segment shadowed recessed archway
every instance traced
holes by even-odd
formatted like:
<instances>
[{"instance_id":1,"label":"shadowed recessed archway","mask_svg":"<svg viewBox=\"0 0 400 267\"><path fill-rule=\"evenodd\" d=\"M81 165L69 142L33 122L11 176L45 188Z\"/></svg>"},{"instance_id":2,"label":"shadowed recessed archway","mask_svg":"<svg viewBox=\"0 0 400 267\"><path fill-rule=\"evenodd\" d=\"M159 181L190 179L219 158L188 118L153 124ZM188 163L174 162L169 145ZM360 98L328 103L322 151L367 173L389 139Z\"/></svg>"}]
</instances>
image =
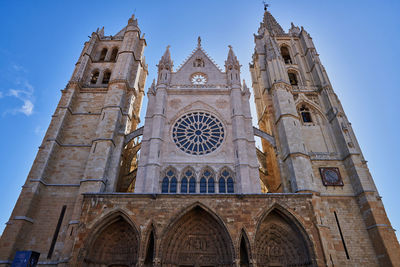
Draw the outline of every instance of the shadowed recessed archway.
<instances>
[{"instance_id":1,"label":"shadowed recessed archway","mask_svg":"<svg viewBox=\"0 0 400 267\"><path fill-rule=\"evenodd\" d=\"M222 222L217 218L201 207L197 205L182 216L169 227L163 239L162 246L162 254L161 261L163 265L170 266L233 266L234 262L234 255L232 242L228 232Z\"/></svg>"},{"instance_id":2,"label":"shadowed recessed archway","mask_svg":"<svg viewBox=\"0 0 400 267\"><path fill-rule=\"evenodd\" d=\"M287 214L279 208L274 208L262 219L258 226L255 245L255 258L258 266L278 266L285 267L292 266L303 267L314 266L314 259L312 245L305 231L300 224L294 217Z\"/></svg>"},{"instance_id":3,"label":"shadowed recessed archway","mask_svg":"<svg viewBox=\"0 0 400 267\"><path fill-rule=\"evenodd\" d=\"M106 223L95 232L86 254L84 261L84 266L98 266L121 267L136 266L138 261L139 239L139 235L136 229L121 215L115 214L109 218Z\"/></svg>"}]
</instances>

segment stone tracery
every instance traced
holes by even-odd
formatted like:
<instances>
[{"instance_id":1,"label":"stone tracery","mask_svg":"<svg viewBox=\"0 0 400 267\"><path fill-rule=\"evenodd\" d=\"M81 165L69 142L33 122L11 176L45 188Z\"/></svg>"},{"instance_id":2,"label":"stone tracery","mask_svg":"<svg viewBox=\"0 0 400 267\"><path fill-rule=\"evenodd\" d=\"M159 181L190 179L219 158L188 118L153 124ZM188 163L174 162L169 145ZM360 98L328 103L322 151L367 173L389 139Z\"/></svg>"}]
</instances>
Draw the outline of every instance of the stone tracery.
<instances>
[{"instance_id":1,"label":"stone tracery","mask_svg":"<svg viewBox=\"0 0 400 267\"><path fill-rule=\"evenodd\" d=\"M259 227L256 235L255 250L255 256L258 266L313 266L311 258L309 244L302 234L300 229L296 226L294 222L291 222L289 218L285 218L279 211L273 210L263 220Z\"/></svg>"},{"instance_id":2,"label":"stone tracery","mask_svg":"<svg viewBox=\"0 0 400 267\"><path fill-rule=\"evenodd\" d=\"M139 240L137 231L127 222L120 216L119 216L110 224L100 231L98 235L89 249L88 253L84 260L86 266L135 266L138 261L138 254Z\"/></svg>"},{"instance_id":3,"label":"stone tracery","mask_svg":"<svg viewBox=\"0 0 400 267\"><path fill-rule=\"evenodd\" d=\"M178 266L183 265L194 266L233 266L233 246L228 233L220 223L202 208L197 206L180 218L168 231L162 245L162 264L166 266Z\"/></svg>"}]
</instances>

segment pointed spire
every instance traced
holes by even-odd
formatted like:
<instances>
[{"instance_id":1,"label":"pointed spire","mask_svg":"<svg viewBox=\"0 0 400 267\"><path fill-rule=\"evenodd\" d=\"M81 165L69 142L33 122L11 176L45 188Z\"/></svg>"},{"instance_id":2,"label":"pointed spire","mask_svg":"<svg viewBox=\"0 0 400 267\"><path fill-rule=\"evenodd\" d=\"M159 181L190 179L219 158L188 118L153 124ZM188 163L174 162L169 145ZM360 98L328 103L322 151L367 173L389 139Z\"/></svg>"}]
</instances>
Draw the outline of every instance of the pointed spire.
<instances>
[{"instance_id":1,"label":"pointed spire","mask_svg":"<svg viewBox=\"0 0 400 267\"><path fill-rule=\"evenodd\" d=\"M225 62L225 67L230 66L228 65L236 66L240 66L239 61L238 61L236 56L235 53L234 53L231 45L228 45L229 49L227 60Z\"/></svg>"},{"instance_id":2,"label":"pointed spire","mask_svg":"<svg viewBox=\"0 0 400 267\"><path fill-rule=\"evenodd\" d=\"M275 35L284 35L285 33L282 28L269 11L265 8L263 23L266 28L269 32L270 34Z\"/></svg>"},{"instance_id":3,"label":"pointed spire","mask_svg":"<svg viewBox=\"0 0 400 267\"><path fill-rule=\"evenodd\" d=\"M243 85L242 86L244 95L245 94L250 94L250 91L246 84L245 79L243 79Z\"/></svg>"},{"instance_id":4,"label":"pointed spire","mask_svg":"<svg viewBox=\"0 0 400 267\"><path fill-rule=\"evenodd\" d=\"M98 27L96 31L100 38L104 37L104 25L100 30Z\"/></svg>"},{"instance_id":5,"label":"pointed spire","mask_svg":"<svg viewBox=\"0 0 400 267\"><path fill-rule=\"evenodd\" d=\"M159 66L168 66L172 67L173 65L173 63L171 59L171 56L169 48L170 48L170 46L169 44L166 48L166 50L159 63Z\"/></svg>"},{"instance_id":6,"label":"pointed spire","mask_svg":"<svg viewBox=\"0 0 400 267\"><path fill-rule=\"evenodd\" d=\"M153 81L148 91L150 93L155 94L156 92L156 83L154 78Z\"/></svg>"}]
</instances>

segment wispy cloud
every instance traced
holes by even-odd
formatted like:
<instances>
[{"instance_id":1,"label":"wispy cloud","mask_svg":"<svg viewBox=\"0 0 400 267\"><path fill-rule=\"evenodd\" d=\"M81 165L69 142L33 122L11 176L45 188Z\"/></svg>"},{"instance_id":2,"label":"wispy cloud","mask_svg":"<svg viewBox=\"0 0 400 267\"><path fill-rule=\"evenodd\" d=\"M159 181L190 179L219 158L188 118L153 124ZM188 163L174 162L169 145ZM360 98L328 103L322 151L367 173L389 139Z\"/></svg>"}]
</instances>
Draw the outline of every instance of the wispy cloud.
<instances>
[{"instance_id":1,"label":"wispy cloud","mask_svg":"<svg viewBox=\"0 0 400 267\"><path fill-rule=\"evenodd\" d=\"M5 97L12 97L17 99L22 102L20 106L15 108L9 109L3 112L3 115L12 114L16 114L20 113L24 114L28 116L32 115L34 111L34 86L27 80L23 74L27 72L25 68L17 64L13 63L11 66L14 77L16 77L14 81L12 87L14 88L9 88L7 92L5 93L0 92L0 98Z\"/></svg>"},{"instance_id":2,"label":"wispy cloud","mask_svg":"<svg viewBox=\"0 0 400 267\"><path fill-rule=\"evenodd\" d=\"M41 126L36 126L34 130L34 132L35 134L40 136L44 135L45 131Z\"/></svg>"}]
</instances>

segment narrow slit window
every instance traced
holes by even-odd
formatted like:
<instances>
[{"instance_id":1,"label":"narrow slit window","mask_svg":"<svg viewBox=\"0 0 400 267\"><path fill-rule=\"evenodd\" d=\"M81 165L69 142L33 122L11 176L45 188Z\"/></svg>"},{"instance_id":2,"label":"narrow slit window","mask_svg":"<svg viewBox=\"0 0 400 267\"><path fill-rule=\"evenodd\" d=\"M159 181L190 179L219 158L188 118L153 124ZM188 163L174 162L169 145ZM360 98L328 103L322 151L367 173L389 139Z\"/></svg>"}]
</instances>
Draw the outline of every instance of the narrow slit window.
<instances>
[{"instance_id":1,"label":"narrow slit window","mask_svg":"<svg viewBox=\"0 0 400 267\"><path fill-rule=\"evenodd\" d=\"M338 218L336 211L334 211L334 214L335 218L338 228L342 243L345 251L346 257L348 259L350 259L346 244L344 239L340 224Z\"/></svg>"},{"instance_id":2,"label":"narrow slit window","mask_svg":"<svg viewBox=\"0 0 400 267\"><path fill-rule=\"evenodd\" d=\"M64 205L61 210L61 212L58 221L53 237L50 248L48 252L47 259L49 259L51 258L54 251L54 250L59 233L61 226L65 213L67 207L68 206Z\"/></svg>"}]
</instances>

